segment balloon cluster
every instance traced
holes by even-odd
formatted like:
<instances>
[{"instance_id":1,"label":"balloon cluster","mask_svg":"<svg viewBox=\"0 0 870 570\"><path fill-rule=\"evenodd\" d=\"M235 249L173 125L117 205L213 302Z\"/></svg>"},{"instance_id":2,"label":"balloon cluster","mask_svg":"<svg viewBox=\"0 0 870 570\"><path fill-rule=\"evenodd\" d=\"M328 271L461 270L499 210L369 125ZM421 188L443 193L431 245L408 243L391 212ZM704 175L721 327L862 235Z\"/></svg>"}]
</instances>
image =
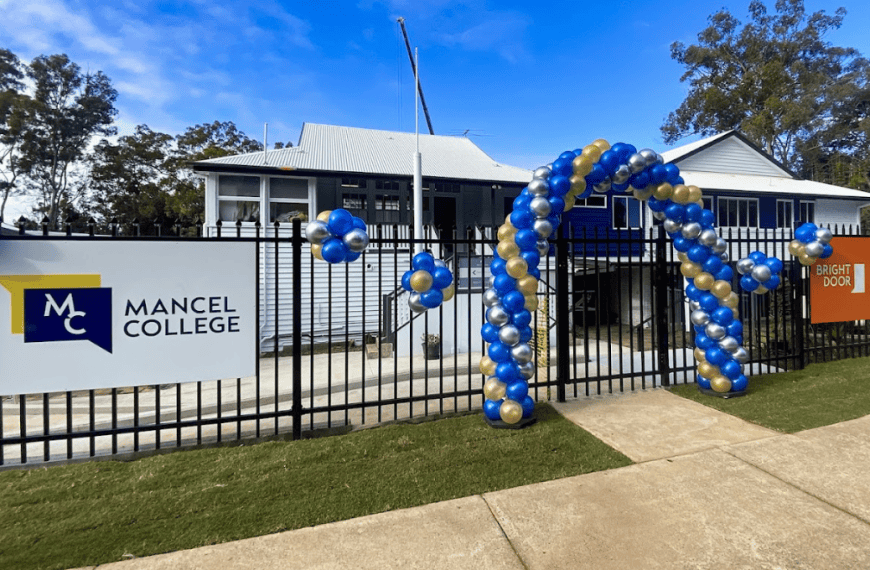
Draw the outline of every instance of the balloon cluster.
<instances>
[{"instance_id":1,"label":"balloon cluster","mask_svg":"<svg viewBox=\"0 0 870 570\"><path fill-rule=\"evenodd\" d=\"M315 220L306 225L306 236L311 245L311 253L316 258L333 264L354 261L358 259L369 243L369 237L366 230L366 224L362 219L354 216L344 209L322 211Z\"/></svg>"},{"instance_id":2,"label":"balloon cluster","mask_svg":"<svg viewBox=\"0 0 870 570\"><path fill-rule=\"evenodd\" d=\"M740 259L736 265L737 270L742 276L739 282L743 290L757 294L762 294L777 288L781 282L780 274L783 269L783 262L775 257L768 257L760 251L754 251L745 258Z\"/></svg>"},{"instance_id":3,"label":"balloon cluster","mask_svg":"<svg viewBox=\"0 0 870 570\"><path fill-rule=\"evenodd\" d=\"M453 297L455 292L452 273L443 261L437 260L428 252L422 252L415 255L412 260L412 269L404 273L401 282L404 289L411 293L408 302L410 309L416 313L421 313L431 308L436 308Z\"/></svg>"},{"instance_id":4,"label":"balloon cluster","mask_svg":"<svg viewBox=\"0 0 870 570\"><path fill-rule=\"evenodd\" d=\"M809 223L805 223L794 231L795 239L790 242L789 247L789 252L796 257L802 265L811 265L816 262L819 258L826 259L833 254L833 247L829 244L832 238L832 234L830 230L826 228L818 228L815 224Z\"/></svg>"}]
</instances>

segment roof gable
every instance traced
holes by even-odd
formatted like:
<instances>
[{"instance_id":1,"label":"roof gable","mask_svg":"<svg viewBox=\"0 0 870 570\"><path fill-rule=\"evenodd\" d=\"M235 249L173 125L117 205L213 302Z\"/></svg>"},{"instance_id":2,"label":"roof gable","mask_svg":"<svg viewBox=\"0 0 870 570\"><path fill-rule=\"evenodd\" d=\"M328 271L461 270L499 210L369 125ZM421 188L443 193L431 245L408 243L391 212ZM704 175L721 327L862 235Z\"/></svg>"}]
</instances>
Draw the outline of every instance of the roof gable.
<instances>
[{"instance_id":1,"label":"roof gable","mask_svg":"<svg viewBox=\"0 0 870 570\"><path fill-rule=\"evenodd\" d=\"M664 159L677 165L681 171L704 172L739 175L748 175L795 179L797 177L781 165L774 159L736 131L729 131L662 153Z\"/></svg>"}]
</instances>

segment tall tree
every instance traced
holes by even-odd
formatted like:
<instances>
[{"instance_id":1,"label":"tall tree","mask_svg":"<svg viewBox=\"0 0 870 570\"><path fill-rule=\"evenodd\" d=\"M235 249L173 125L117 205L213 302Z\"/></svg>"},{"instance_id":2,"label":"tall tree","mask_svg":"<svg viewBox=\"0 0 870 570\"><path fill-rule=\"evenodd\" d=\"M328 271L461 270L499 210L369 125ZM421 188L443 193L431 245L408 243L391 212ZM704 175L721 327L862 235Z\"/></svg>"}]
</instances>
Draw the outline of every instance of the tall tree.
<instances>
[{"instance_id":1,"label":"tall tree","mask_svg":"<svg viewBox=\"0 0 870 570\"><path fill-rule=\"evenodd\" d=\"M16 55L8 50L0 48L0 220L4 217L5 207L9 197L22 193L22 189L17 184L17 180L22 171L19 159L23 131L26 123L26 115L24 111L28 98L23 92L22 80L24 76L20 62Z\"/></svg>"},{"instance_id":2,"label":"tall tree","mask_svg":"<svg viewBox=\"0 0 870 570\"><path fill-rule=\"evenodd\" d=\"M39 198L39 209L48 219L52 227L56 226L63 205L74 206L84 196L87 185L78 175L77 169L92 138L98 135L107 136L115 134L116 130L112 125L117 112L114 106L117 94L109 79L101 72L83 74L80 68L65 55L38 56L30 64L27 74L34 84L33 95L27 107L27 124L23 137L21 163L29 172L29 177Z\"/></svg>"},{"instance_id":3,"label":"tall tree","mask_svg":"<svg viewBox=\"0 0 870 570\"><path fill-rule=\"evenodd\" d=\"M749 6L750 21L744 25L725 8L709 17L709 26L698 34L698 43L687 46L677 41L671 47L671 56L686 68L681 80L690 84L689 94L677 110L669 114L661 129L666 143L672 143L688 135L709 135L729 129L738 129L780 161L789 166L798 161L798 147L827 125L844 89L867 74L868 63L855 49L834 46L823 38L827 33L840 27L846 14L845 8L838 8L833 16L821 11L807 14L803 0L777 0L774 14L770 14L761 0L753 0Z\"/></svg>"}]
</instances>

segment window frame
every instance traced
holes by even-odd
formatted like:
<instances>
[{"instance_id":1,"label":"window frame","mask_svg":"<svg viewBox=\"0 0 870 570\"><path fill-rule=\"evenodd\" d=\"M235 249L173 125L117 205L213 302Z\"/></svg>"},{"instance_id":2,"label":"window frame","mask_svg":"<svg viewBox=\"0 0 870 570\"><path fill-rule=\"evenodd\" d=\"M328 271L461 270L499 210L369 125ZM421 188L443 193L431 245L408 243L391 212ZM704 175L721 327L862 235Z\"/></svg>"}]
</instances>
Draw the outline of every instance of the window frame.
<instances>
[{"instance_id":1,"label":"window frame","mask_svg":"<svg viewBox=\"0 0 870 570\"><path fill-rule=\"evenodd\" d=\"M781 199L777 199L776 204L776 229L793 229L795 220L794 211L794 204L793 200ZM788 212L781 212L781 207L787 206ZM785 220L781 220L781 217L785 217Z\"/></svg>"},{"instance_id":2,"label":"window frame","mask_svg":"<svg viewBox=\"0 0 870 570\"><path fill-rule=\"evenodd\" d=\"M222 224L235 224L238 220L226 220L222 218L221 212L223 204L246 202L247 203L257 203L256 210L250 215L255 219L247 220L243 219L241 224L253 224L258 220L262 221L263 203L263 182L261 176L254 176L239 174L218 174L216 182L216 194L218 199L216 220L220 220ZM223 178L248 178L257 180L258 196L231 195L221 195L221 183Z\"/></svg>"},{"instance_id":3,"label":"window frame","mask_svg":"<svg viewBox=\"0 0 870 570\"><path fill-rule=\"evenodd\" d=\"M642 230L644 225L644 204L630 196L611 196L611 227L615 230ZM616 222L616 203L624 201L625 207L625 226L618 226ZM637 210L636 220L638 225L633 227L632 222L631 208L636 206Z\"/></svg>"},{"instance_id":4,"label":"window frame","mask_svg":"<svg viewBox=\"0 0 870 570\"><path fill-rule=\"evenodd\" d=\"M740 228L759 229L759 198L724 196L719 196L717 199L717 214L716 216L717 226L721 228ZM750 210L749 205L754 203L754 224L747 223L746 225L740 225L739 220L740 214L739 207L742 202L747 205L746 215L747 213L747 221L749 221ZM735 225L724 223L722 219L723 213L726 217L726 223L729 213L726 203L733 202L737 204L736 221Z\"/></svg>"},{"instance_id":5,"label":"window frame","mask_svg":"<svg viewBox=\"0 0 870 570\"><path fill-rule=\"evenodd\" d=\"M301 222L307 222L313 219L312 183L310 178L305 177L283 176L273 176L263 176L265 188L264 193L266 198L265 211L268 211L270 223L274 223L274 219L272 215L272 204L288 203L293 204L300 204L304 203L306 205L305 214L306 218ZM300 198L272 198L272 179L293 180L299 180L305 182L307 196L304 200ZM280 222L284 224L290 222Z\"/></svg>"},{"instance_id":6,"label":"window frame","mask_svg":"<svg viewBox=\"0 0 870 570\"><path fill-rule=\"evenodd\" d=\"M607 196L604 194L593 194L586 198L580 199L581 198L575 199L574 207L599 208L607 208ZM600 198L602 201L601 205L590 205L587 201L591 198Z\"/></svg>"}]
</instances>

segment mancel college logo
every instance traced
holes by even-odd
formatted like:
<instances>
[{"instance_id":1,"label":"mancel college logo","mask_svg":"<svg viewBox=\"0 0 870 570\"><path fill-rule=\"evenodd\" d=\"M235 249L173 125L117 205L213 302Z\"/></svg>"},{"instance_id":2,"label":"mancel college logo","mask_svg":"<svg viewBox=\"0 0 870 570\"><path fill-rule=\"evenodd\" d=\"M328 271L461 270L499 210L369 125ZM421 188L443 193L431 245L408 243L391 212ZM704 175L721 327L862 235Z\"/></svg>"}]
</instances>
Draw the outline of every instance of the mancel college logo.
<instances>
[{"instance_id":1,"label":"mancel college logo","mask_svg":"<svg viewBox=\"0 0 870 570\"><path fill-rule=\"evenodd\" d=\"M24 334L24 343L87 340L110 353L112 352L112 317L111 313L112 289L100 287L100 275L9 275L0 277L0 285L9 291L12 297L11 326L13 334Z\"/></svg>"}]
</instances>

